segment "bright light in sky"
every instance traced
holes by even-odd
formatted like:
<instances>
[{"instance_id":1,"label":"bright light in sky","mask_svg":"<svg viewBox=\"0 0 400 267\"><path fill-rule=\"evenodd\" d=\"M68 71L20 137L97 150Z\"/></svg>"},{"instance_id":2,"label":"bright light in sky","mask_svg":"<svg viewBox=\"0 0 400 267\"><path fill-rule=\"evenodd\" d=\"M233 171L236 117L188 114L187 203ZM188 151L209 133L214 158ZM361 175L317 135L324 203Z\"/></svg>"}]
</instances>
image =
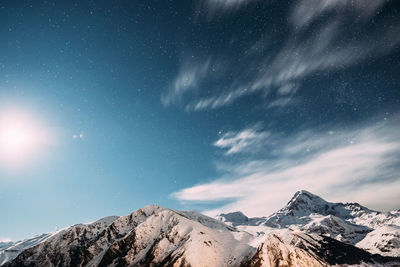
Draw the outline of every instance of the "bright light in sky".
<instances>
[{"instance_id":1,"label":"bright light in sky","mask_svg":"<svg viewBox=\"0 0 400 267\"><path fill-rule=\"evenodd\" d=\"M22 167L29 161L37 158L42 151L45 145L49 144L50 138L50 132L40 123L38 119L33 117L27 112L25 113L20 111L10 110L0 111L0 163L6 167Z\"/></svg>"}]
</instances>

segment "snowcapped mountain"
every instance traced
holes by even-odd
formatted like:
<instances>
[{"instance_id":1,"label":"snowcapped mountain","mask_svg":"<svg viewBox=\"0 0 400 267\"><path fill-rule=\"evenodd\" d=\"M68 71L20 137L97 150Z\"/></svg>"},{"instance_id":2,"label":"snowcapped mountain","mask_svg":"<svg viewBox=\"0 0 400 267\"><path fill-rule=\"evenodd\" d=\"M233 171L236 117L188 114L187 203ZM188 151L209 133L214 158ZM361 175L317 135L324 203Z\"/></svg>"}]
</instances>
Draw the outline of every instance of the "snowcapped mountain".
<instances>
[{"instance_id":1,"label":"snowcapped mountain","mask_svg":"<svg viewBox=\"0 0 400 267\"><path fill-rule=\"evenodd\" d=\"M34 237L16 242L15 243L11 242L4 243L0 243L0 266L4 263L13 259L24 250L33 246L47 239L51 234L43 234Z\"/></svg>"},{"instance_id":2,"label":"snowcapped mountain","mask_svg":"<svg viewBox=\"0 0 400 267\"><path fill-rule=\"evenodd\" d=\"M232 227L209 217L193 212L179 212L155 206L151 206L140 209L129 215L117 219L103 229L98 228L91 225L76 225L59 232L36 246L23 251L19 256L4 266L50 266L54 265L67 266L135 266L161 265L180 266L238 266L243 258L256 250L247 243L252 236L247 233L238 231Z\"/></svg>"},{"instance_id":3,"label":"snowcapped mountain","mask_svg":"<svg viewBox=\"0 0 400 267\"><path fill-rule=\"evenodd\" d=\"M265 222L265 217L259 217L261 218L256 217L250 218L245 215L242 212L239 211L226 214L221 214L216 216L216 219L226 223L233 226L246 225L251 225L256 226L254 225L259 225Z\"/></svg>"},{"instance_id":4,"label":"snowcapped mountain","mask_svg":"<svg viewBox=\"0 0 400 267\"><path fill-rule=\"evenodd\" d=\"M295 193L295 194L285 207L267 217L264 224L273 227L288 227L294 225L301 225L309 223L312 219L309 215L316 214L323 216L328 216L328 215L340 218L350 223L367 227L373 229L375 226L385 224L386 221L393 220L395 215L387 215L377 211L373 211L356 203L334 203L328 202L317 196L307 191L303 190Z\"/></svg>"},{"instance_id":5,"label":"snowcapped mountain","mask_svg":"<svg viewBox=\"0 0 400 267\"><path fill-rule=\"evenodd\" d=\"M356 204L329 203L306 191L299 191L289 202L287 206L268 217L249 218L240 212L219 215L216 219L191 211L177 211L157 206L149 206L138 210L129 215L120 217L111 216L86 224L79 224L35 238L0 246L1 253L18 244L26 244L8 258L3 258L4 267L18 266L267 266L324 266L354 264L365 264L362 266L399 266L400 258L390 257L399 255L392 252L399 248L398 226L389 226L384 224L396 222L399 212L393 212L388 215L373 211ZM365 224L355 224L363 219ZM356 241L358 247L352 245Z\"/></svg>"},{"instance_id":6,"label":"snowcapped mountain","mask_svg":"<svg viewBox=\"0 0 400 267\"><path fill-rule=\"evenodd\" d=\"M362 266L399 266L399 259L387 258L381 256L377 254L373 255L359 248L343 243L331 238L314 234L309 234L299 231L294 231L287 229L275 229L267 234L264 241L258 246L257 251L247 262L244 262L243 266L263 266L267 267L282 266L310 266L314 267L329 266L347 266L351 265Z\"/></svg>"},{"instance_id":7,"label":"snowcapped mountain","mask_svg":"<svg viewBox=\"0 0 400 267\"><path fill-rule=\"evenodd\" d=\"M366 236L363 240L355 245L362 248L371 253L375 253L383 255L388 256L400 257L400 226L396 225L388 225L379 227L366 235Z\"/></svg>"},{"instance_id":8,"label":"snowcapped mountain","mask_svg":"<svg viewBox=\"0 0 400 267\"><path fill-rule=\"evenodd\" d=\"M400 214L399 210L386 213L371 210L356 203L334 203L328 202L317 196L307 191L303 190L297 192L287 204L287 205L278 211L267 217L257 218L249 218L242 213L237 217L238 212L218 215L218 219L228 224L244 230L251 226L267 226L271 228L285 228L300 231L307 233L330 237L339 241L357 246L373 253L378 253L385 256L400 256L400 239L399 235L400 219Z\"/></svg>"},{"instance_id":9,"label":"snowcapped mountain","mask_svg":"<svg viewBox=\"0 0 400 267\"><path fill-rule=\"evenodd\" d=\"M30 238L12 243L14 242L9 242L8 245L3 245L5 246L0 247L0 265L4 264L4 263L12 260L16 257L23 251L47 240L48 238L59 235L67 231L71 228L67 228L61 229L55 232L47 233ZM95 222L86 224L79 224L72 227L76 227L82 227L90 229L94 232L98 232L102 230L111 223L119 217L115 216L109 216Z\"/></svg>"}]
</instances>

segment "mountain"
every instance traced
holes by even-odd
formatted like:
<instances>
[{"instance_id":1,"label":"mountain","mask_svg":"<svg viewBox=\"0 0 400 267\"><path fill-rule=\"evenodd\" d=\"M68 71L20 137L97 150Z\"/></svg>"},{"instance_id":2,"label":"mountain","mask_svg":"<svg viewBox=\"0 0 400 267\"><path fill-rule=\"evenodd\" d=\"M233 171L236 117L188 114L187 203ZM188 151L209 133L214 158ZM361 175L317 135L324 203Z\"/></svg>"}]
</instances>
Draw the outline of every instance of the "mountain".
<instances>
[{"instance_id":1,"label":"mountain","mask_svg":"<svg viewBox=\"0 0 400 267\"><path fill-rule=\"evenodd\" d=\"M13 243L14 242L0 243L0 266L4 263L13 259L24 250L33 246L47 239L52 234L43 234L37 236L20 241Z\"/></svg>"},{"instance_id":2,"label":"mountain","mask_svg":"<svg viewBox=\"0 0 400 267\"><path fill-rule=\"evenodd\" d=\"M180 212L156 206L150 206L141 209L127 216L120 217L102 230L91 225L77 225L64 230L54 235L36 246L23 251L19 256L4 266L50 266L54 265L65 266L145 266L151 265L190 266L224 266L229 265L238 266L245 255L251 254L255 249L247 244L252 235L237 230L214 219L194 212Z\"/></svg>"},{"instance_id":3,"label":"mountain","mask_svg":"<svg viewBox=\"0 0 400 267\"><path fill-rule=\"evenodd\" d=\"M241 212L237 211L238 212L234 212L225 214L221 214L216 216L216 219L226 223L233 226L244 225L259 225L265 222L265 217L260 217L249 218Z\"/></svg>"},{"instance_id":4,"label":"mountain","mask_svg":"<svg viewBox=\"0 0 400 267\"><path fill-rule=\"evenodd\" d=\"M384 225L384 222L397 222L396 212L384 217L380 212L378 217L374 222L370 215L374 212L355 204L324 203L322 199L305 191L299 191L289 202L287 206L268 217L249 218L240 212L219 215L216 219L191 211L178 211L156 206L148 206L122 217L110 216L88 224L79 224L46 234L17 252L4 263L3 267L38 266L219 266L306 266L324 266L354 264L365 266L399 266L400 258L392 257L393 248L398 246L398 227ZM361 217L367 218L369 226L353 223ZM365 238L357 243L357 247L347 240L358 240L358 235L365 234ZM2 245L1 249L23 243L28 244L28 239L17 243ZM389 250L387 255L374 253ZM330 215L330 209L338 212ZM370 228L371 225L376 225L377 229ZM352 204L356 211L350 209ZM342 240L339 235L346 238Z\"/></svg>"},{"instance_id":5,"label":"mountain","mask_svg":"<svg viewBox=\"0 0 400 267\"><path fill-rule=\"evenodd\" d=\"M243 263L243 266L263 266L267 267L282 266L310 266L314 267L331 266L346 266L350 265L373 266L399 266L399 259L384 257L377 254L373 255L363 250L348 244L343 243L331 238L312 234L308 234L297 231L292 231L288 229L281 229L269 232L266 236L265 240L258 248L256 253L248 261Z\"/></svg>"},{"instance_id":6,"label":"mountain","mask_svg":"<svg viewBox=\"0 0 400 267\"><path fill-rule=\"evenodd\" d=\"M297 191L292 199L288 202L286 206L278 211L267 217L264 223L266 225L274 227L287 227L293 225L303 225L309 223L312 219L309 215L316 214L323 216L333 216L339 218L355 225L365 226L366 228L373 229L375 226L385 224L385 221L392 219L378 211L373 211L356 203L334 203L328 202L321 198L305 190Z\"/></svg>"},{"instance_id":7,"label":"mountain","mask_svg":"<svg viewBox=\"0 0 400 267\"><path fill-rule=\"evenodd\" d=\"M238 212L218 215L218 219L243 230L248 229L249 226L267 226L271 228L286 228L312 234L316 234L329 237L345 243L355 245L373 253L378 253L384 256L400 256L400 240L399 236L400 218L400 210L385 213L377 211L371 210L357 203L331 203L305 190L297 191L286 206L267 217L257 218L249 218L242 213L241 217L233 216ZM237 219L245 217L247 219Z\"/></svg>"},{"instance_id":8,"label":"mountain","mask_svg":"<svg viewBox=\"0 0 400 267\"><path fill-rule=\"evenodd\" d=\"M386 226L382 226L378 228L367 234L363 240L356 244L357 246L370 252L380 254L385 256L389 256L400 257L400 226L396 225L388 225Z\"/></svg>"},{"instance_id":9,"label":"mountain","mask_svg":"<svg viewBox=\"0 0 400 267\"><path fill-rule=\"evenodd\" d=\"M0 266L5 263L12 260L18 256L21 252L45 241L51 237L58 236L66 232L71 228L77 227L81 227L94 230L92 232L97 232L101 231L119 217L115 216L109 216L92 223L84 224L79 224L72 227L68 228L61 229L55 232L47 233L30 238L13 243L14 242L9 242L9 246L0 247Z\"/></svg>"}]
</instances>

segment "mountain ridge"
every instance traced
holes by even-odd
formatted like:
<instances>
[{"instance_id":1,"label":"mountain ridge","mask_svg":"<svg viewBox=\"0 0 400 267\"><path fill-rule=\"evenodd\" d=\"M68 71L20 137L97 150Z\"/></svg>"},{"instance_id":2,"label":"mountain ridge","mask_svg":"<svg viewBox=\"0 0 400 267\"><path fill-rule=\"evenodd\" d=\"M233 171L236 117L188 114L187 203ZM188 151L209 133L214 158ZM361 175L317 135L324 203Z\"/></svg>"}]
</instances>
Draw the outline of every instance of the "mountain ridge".
<instances>
[{"instance_id":1,"label":"mountain ridge","mask_svg":"<svg viewBox=\"0 0 400 267\"><path fill-rule=\"evenodd\" d=\"M237 212L222 214L215 217L226 223L237 227L262 225L274 228L288 228L294 230L299 230L308 233L316 233L320 235L324 235L345 243L358 246L368 251L386 256L400 256L400 230L396 228L390 232L393 238L384 238L385 231L377 231L378 228L394 225L400 226L400 212L397 210L386 212L375 211L356 203L337 203L329 202L305 190L301 190L296 192L289 202L285 206L279 210L266 217L261 217L249 218L241 212L242 216L247 217L246 221L237 221L233 215ZM369 241L361 242L371 233L375 233L373 240L371 234L369 237ZM382 243L383 239L387 240Z\"/></svg>"},{"instance_id":2,"label":"mountain ridge","mask_svg":"<svg viewBox=\"0 0 400 267\"><path fill-rule=\"evenodd\" d=\"M307 191L302 190L296 193L285 207L266 217L249 218L242 212L220 214L214 218L192 211L178 211L154 205L144 207L126 216L111 216L86 224L78 224L61 229L53 233L44 234L41 240L34 242L3 262L3 267L30 266L215 266L325 266L347 264L364 264L364 266L399 266L400 259L397 255L399 239L398 232L400 226L390 226L397 222L399 212L393 211L387 215L374 211L355 203L330 203ZM5 250L0 247L0 259ZM25 242L15 242L21 244Z\"/></svg>"}]
</instances>

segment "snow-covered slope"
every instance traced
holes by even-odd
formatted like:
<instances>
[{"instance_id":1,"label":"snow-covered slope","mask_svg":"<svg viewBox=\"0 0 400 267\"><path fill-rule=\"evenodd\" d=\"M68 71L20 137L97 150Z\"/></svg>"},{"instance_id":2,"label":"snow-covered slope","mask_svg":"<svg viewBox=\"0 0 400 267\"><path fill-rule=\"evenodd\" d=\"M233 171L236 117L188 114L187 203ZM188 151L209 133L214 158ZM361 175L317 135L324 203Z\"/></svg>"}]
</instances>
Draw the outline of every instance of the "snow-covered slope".
<instances>
[{"instance_id":1,"label":"snow-covered slope","mask_svg":"<svg viewBox=\"0 0 400 267\"><path fill-rule=\"evenodd\" d=\"M316 214L311 214L309 217L311 221L304 225L296 226L291 226L290 228L299 230L303 231L307 233L315 233L321 235L327 236L346 243L353 244L357 243L365 237L365 235L371 231L371 229L367 227L360 225L356 225L348 222L340 218L333 215L329 215L325 216Z\"/></svg>"},{"instance_id":2,"label":"snow-covered slope","mask_svg":"<svg viewBox=\"0 0 400 267\"><path fill-rule=\"evenodd\" d=\"M11 242L5 243L0 247L0 265L15 258L16 256L24 250L33 246L47 239L47 238L52 235L49 233L48 234L44 234L40 235L27 239L15 242L15 243Z\"/></svg>"},{"instance_id":3,"label":"snow-covered slope","mask_svg":"<svg viewBox=\"0 0 400 267\"><path fill-rule=\"evenodd\" d=\"M377 253L382 255L389 256L400 257L400 226L392 225L388 225L386 226L382 226L369 233L364 239L357 244L358 247L362 248L371 253Z\"/></svg>"},{"instance_id":4,"label":"snow-covered slope","mask_svg":"<svg viewBox=\"0 0 400 267\"><path fill-rule=\"evenodd\" d=\"M240 212L219 215L216 219L191 211L177 211L157 206L149 206L138 210L127 216L119 217L107 217L92 223L76 225L62 229L56 232L43 235L42 239L33 242L15 258L5 263L3 267L28 266L212 266L323 266L353 264L365 264L361 266L399 266L400 258L396 258L399 247L399 227L388 223L397 223L399 211L386 214L372 211L357 204L330 203L306 191L299 191L289 202L287 206L268 217L249 218ZM16 244L1 245L3 251ZM352 245L357 243L358 248Z\"/></svg>"},{"instance_id":5,"label":"snow-covered slope","mask_svg":"<svg viewBox=\"0 0 400 267\"><path fill-rule=\"evenodd\" d=\"M281 266L305 266L322 267L330 265L307 248L312 247L318 247L318 242L306 243L308 247L302 246L296 246L296 241L299 242L299 238L289 230L286 231L274 231L267 234L265 240L258 248L256 254L244 265L270 267Z\"/></svg>"},{"instance_id":6,"label":"snow-covered slope","mask_svg":"<svg viewBox=\"0 0 400 267\"><path fill-rule=\"evenodd\" d=\"M237 211L238 212L234 212L225 214L220 214L216 216L216 219L221 221L227 224L232 226L247 225L253 225L251 226L259 225L265 222L265 217L258 218L258 217L249 218L241 212Z\"/></svg>"},{"instance_id":7,"label":"snow-covered slope","mask_svg":"<svg viewBox=\"0 0 400 267\"><path fill-rule=\"evenodd\" d=\"M309 215L316 214L324 216L332 215L353 224L364 226L372 229L377 225L382 225L389 221L394 219L395 215L384 214L380 212L371 210L356 203L334 203L328 202L317 196L305 190L302 190L295 193L295 194L285 207L274 213L266 218L265 223L266 225L274 227L287 227L298 224L303 225L309 223L312 219Z\"/></svg>"},{"instance_id":8,"label":"snow-covered slope","mask_svg":"<svg viewBox=\"0 0 400 267\"><path fill-rule=\"evenodd\" d=\"M0 265L12 260L18 256L21 252L45 241L51 237L59 235L66 232L75 227L83 227L89 229L93 232L97 232L102 231L105 227L109 225L119 217L115 216L109 216L94 222L85 224L81 224L59 230L55 232L47 233L40 235L27 239L15 242L15 243L10 242L8 246L0 247Z\"/></svg>"},{"instance_id":9,"label":"snow-covered slope","mask_svg":"<svg viewBox=\"0 0 400 267\"><path fill-rule=\"evenodd\" d=\"M253 257L242 265L247 266L266 266L264 267L281 266L316 267L327 266L399 266L399 258L387 258L377 255L373 255L363 250L348 244L343 243L331 238L313 234L309 234L299 231L294 231L287 229L277 229L270 232L266 236L265 241L261 243Z\"/></svg>"},{"instance_id":10,"label":"snow-covered slope","mask_svg":"<svg viewBox=\"0 0 400 267\"><path fill-rule=\"evenodd\" d=\"M251 254L255 249L247 244L252 237L249 233L240 232L216 220L203 215L192 212L178 212L156 206L150 206L141 209L127 216L121 217L99 232L86 225L79 225L68 228L56 234L34 247L24 251L15 259L4 266L26 266L32 264L36 266L49 266L58 264L62 266L75 266L79 265L86 266L142 266L155 265L194 266L238 266L245 255Z\"/></svg>"},{"instance_id":11,"label":"snow-covered slope","mask_svg":"<svg viewBox=\"0 0 400 267\"><path fill-rule=\"evenodd\" d=\"M294 230L331 237L339 241L369 249L369 251L383 255L392 256L398 256L398 244L400 240L395 230L385 233L390 228L386 227L392 225L400 227L400 210L385 213L371 210L356 203L331 203L309 192L303 190L297 192L287 204L287 205L278 211L267 217L255 218L249 218L240 212L217 215L217 219L241 229L245 230L245 226L267 226L271 228L286 228ZM250 229L254 232L262 232L263 230ZM365 242L360 242L366 238Z\"/></svg>"}]
</instances>

